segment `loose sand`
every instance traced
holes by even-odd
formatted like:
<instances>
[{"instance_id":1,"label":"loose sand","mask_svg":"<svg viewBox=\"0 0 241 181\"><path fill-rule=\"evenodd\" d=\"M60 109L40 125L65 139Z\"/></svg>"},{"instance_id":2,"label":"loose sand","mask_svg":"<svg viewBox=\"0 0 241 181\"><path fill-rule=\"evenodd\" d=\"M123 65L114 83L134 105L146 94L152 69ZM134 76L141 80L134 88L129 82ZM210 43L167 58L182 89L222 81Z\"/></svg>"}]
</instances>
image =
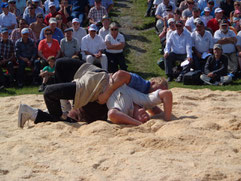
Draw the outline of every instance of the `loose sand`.
<instances>
[{"instance_id":1,"label":"loose sand","mask_svg":"<svg viewBox=\"0 0 241 181\"><path fill-rule=\"evenodd\" d=\"M136 127L110 124L103 121L97 121L88 125L83 123L77 124L67 124L62 122L52 123L43 123L35 125L31 122L22 129L17 128L17 118L18 106L20 102L25 103L37 108L46 109L41 95L29 95L0 98L0 180L18 180L51 181L55 180L110 181L116 180L121 181L194 180L241 180L241 92L222 91L211 91L207 89L197 90L175 88L172 89L174 96L173 121L165 122L160 115L141 126Z\"/></svg>"}]
</instances>

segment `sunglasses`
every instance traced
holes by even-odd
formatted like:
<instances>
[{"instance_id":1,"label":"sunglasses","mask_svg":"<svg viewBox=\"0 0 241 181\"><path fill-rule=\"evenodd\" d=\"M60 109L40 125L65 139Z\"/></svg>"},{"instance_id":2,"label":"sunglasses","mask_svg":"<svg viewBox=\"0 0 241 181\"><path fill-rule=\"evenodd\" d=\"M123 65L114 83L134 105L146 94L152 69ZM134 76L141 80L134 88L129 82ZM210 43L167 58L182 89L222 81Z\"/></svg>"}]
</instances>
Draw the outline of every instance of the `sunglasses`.
<instances>
[{"instance_id":1,"label":"sunglasses","mask_svg":"<svg viewBox=\"0 0 241 181\"><path fill-rule=\"evenodd\" d=\"M110 30L112 31L118 31L118 29L117 28L113 28L113 29Z\"/></svg>"}]
</instances>

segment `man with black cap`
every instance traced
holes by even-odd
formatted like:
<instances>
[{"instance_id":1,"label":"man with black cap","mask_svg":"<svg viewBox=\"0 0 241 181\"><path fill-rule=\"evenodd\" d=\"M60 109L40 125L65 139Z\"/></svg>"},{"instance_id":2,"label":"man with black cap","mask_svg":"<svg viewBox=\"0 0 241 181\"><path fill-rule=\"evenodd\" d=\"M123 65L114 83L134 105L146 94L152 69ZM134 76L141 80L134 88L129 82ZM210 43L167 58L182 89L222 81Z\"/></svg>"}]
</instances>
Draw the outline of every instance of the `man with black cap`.
<instances>
[{"instance_id":1,"label":"man with black cap","mask_svg":"<svg viewBox=\"0 0 241 181\"><path fill-rule=\"evenodd\" d=\"M180 61L182 62L187 59L190 62L189 64L188 64L184 66L182 71L178 77L176 81L181 83L184 74L190 71L190 63L191 63L192 63L192 43L191 36L189 32L184 30L184 26L182 21L177 21L176 24L176 30L172 32L172 33L166 43L166 47L164 52L165 66L165 70L166 74L168 77L167 81L172 81L173 79L173 72L172 68L176 61Z\"/></svg>"},{"instance_id":2,"label":"man with black cap","mask_svg":"<svg viewBox=\"0 0 241 181\"><path fill-rule=\"evenodd\" d=\"M79 53L80 47L79 47L76 39L72 37L73 33L73 29L72 28L68 28L64 30L65 38L62 39L60 43L60 46L63 57L67 57L71 58L72 56L80 54Z\"/></svg>"},{"instance_id":3,"label":"man with black cap","mask_svg":"<svg viewBox=\"0 0 241 181\"><path fill-rule=\"evenodd\" d=\"M207 59L209 54L212 53L213 43L213 38L211 33L205 29L204 23L202 22L200 18L196 18L195 20L196 30L191 34L193 45L193 57L195 65L195 67L197 70L201 70L203 71L206 60Z\"/></svg>"},{"instance_id":4,"label":"man with black cap","mask_svg":"<svg viewBox=\"0 0 241 181\"><path fill-rule=\"evenodd\" d=\"M236 35L233 31L229 29L229 22L225 19L224 19L220 22L219 29L214 34L214 42L222 45L223 52L228 58L228 71L231 73L236 73L238 68L238 62L236 48L237 39Z\"/></svg>"}]
</instances>

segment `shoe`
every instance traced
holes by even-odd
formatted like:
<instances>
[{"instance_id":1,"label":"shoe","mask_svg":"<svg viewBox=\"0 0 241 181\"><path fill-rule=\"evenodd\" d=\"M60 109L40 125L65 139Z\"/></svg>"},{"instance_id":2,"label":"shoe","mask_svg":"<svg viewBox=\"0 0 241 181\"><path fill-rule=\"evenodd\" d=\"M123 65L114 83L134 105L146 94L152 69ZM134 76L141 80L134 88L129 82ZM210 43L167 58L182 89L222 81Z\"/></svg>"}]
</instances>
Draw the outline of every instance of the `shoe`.
<instances>
[{"instance_id":1,"label":"shoe","mask_svg":"<svg viewBox=\"0 0 241 181\"><path fill-rule=\"evenodd\" d=\"M168 77L167 80L167 82L169 82L173 81L173 77Z\"/></svg>"},{"instance_id":2,"label":"shoe","mask_svg":"<svg viewBox=\"0 0 241 181\"><path fill-rule=\"evenodd\" d=\"M35 121L33 119L35 111L37 110L25 104L20 104L18 114L18 127L23 128L25 123L26 123L26 121L31 120Z\"/></svg>"},{"instance_id":3,"label":"shoe","mask_svg":"<svg viewBox=\"0 0 241 181\"><path fill-rule=\"evenodd\" d=\"M46 86L47 85L42 84L39 88L40 89L37 91L42 92L45 90Z\"/></svg>"},{"instance_id":4,"label":"shoe","mask_svg":"<svg viewBox=\"0 0 241 181\"><path fill-rule=\"evenodd\" d=\"M23 86L23 83L18 83L18 88L23 88L24 84Z\"/></svg>"},{"instance_id":5,"label":"shoe","mask_svg":"<svg viewBox=\"0 0 241 181\"><path fill-rule=\"evenodd\" d=\"M176 82L180 82L178 83L182 82L183 76L179 75L176 80Z\"/></svg>"},{"instance_id":6,"label":"shoe","mask_svg":"<svg viewBox=\"0 0 241 181\"><path fill-rule=\"evenodd\" d=\"M201 80L205 83L209 85L213 85L213 83L211 83L211 78L204 74L203 73L200 77Z\"/></svg>"},{"instance_id":7,"label":"shoe","mask_svg":"<svg viewBox=\"0 0 241 181\"><path fill-rule=\"evenodd\" d=\"M68 112L72 109L72 106L70 102L68 101L70 100L66 100L62 99L60 100L61 106L61 108L63 113Z\"/></svg>"},{"instance_id":8,"label":"shoe","mask_svg":"<svg viewBox=\"0 0 241 181\"><path fill-rule=\"evenodd\" d=\"M5 88L4 85L1 85L0 87L0 91L1 90Z\"/></svg>"}]
</instances>

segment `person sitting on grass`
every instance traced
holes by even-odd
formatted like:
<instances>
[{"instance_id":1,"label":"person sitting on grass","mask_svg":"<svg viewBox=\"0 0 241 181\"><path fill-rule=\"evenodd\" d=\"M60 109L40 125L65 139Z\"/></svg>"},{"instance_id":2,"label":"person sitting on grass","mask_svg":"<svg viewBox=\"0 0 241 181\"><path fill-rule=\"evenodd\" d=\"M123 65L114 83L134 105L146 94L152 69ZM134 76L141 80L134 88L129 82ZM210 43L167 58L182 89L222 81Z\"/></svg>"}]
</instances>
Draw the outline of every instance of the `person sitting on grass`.
<instances>
[{"instance_id":1,"label":"person sitting on grass","mask_svg":"<svg viewBox=\"0 0 241 181\"><path fill-rule=\"evenodd\" d=\"M40 72L40 76L41 76L43 80L42 84L39 89L39 92L43 92L45 89L47 84L54 82L53 80L54 80L55 64L55 60L56 60L54 56L51 56L47 58L48 65L43 68Z\"/></svg>"}]
</instances>

